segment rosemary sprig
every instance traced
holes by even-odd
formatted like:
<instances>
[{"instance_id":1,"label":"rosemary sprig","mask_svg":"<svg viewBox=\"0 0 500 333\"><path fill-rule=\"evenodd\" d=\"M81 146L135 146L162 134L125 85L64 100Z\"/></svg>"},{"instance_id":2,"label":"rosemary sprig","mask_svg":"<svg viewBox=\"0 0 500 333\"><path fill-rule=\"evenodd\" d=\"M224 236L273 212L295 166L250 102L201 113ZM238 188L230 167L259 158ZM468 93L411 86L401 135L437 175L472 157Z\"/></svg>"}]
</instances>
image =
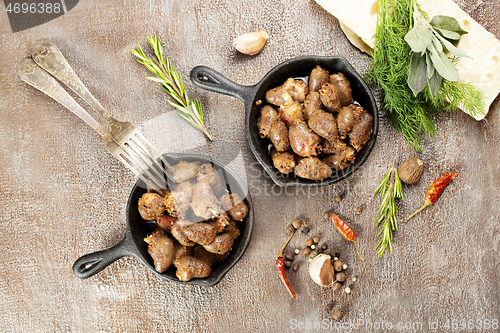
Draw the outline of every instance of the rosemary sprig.
<instances>
[{"instance_id":1,"label":"rosemary sprig","mask_svg":"<svg viewBox=\"0 0 500 333\"><path fill-rule=\"evenodd\" d=\"M382 202L380 208L380 216L375 220L377 227L383 222L382 227L377 236L382 238L375 249L381 258L387 246L388 247L392 255L393 232L398 230L397 220L396 219L397 209L395 199L398 198L404 200L402 190L401 182L399 178L397 170L395 166L396 159L395 159L392 167L385 175L382 181L375 191L374 196L380 192L382 197Z\"/></svg>"},{"instance_id":2,"label":"rosemary sprig","mask_svg":"<svg viewBox=\"0 0 500 333\"><path fill-rule=\"evenodd\" d=\"M163 56L162 47L166 47L155 35L147 39L154 52L156 59L152 60L145 55L140 45L134 49L129 50L138 58L137 61L142 64L150 71L156 75L156 77L145 77L149 80L160 83L162 87L175 101L167 101L177 109L178 114L196 128L200 129L211 140L215 140L204 126L203 113L201 104L199 99L190 100L184 88L182 78L179 72L173 68L170 59Z\"/></svg>"}]
</instances>

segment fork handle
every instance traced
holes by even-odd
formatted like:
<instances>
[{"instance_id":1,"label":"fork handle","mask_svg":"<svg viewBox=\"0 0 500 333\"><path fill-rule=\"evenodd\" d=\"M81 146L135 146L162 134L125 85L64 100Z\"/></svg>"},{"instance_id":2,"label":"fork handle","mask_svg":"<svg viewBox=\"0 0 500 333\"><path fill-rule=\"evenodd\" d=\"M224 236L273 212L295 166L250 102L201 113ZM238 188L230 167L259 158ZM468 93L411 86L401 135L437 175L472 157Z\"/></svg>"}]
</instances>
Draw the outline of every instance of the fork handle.
<instances>
[{"instance_id":1,"label":"fork handle","mask_svg":"<svg viewBox=\"0 0 500 333\"><path fill-rule=\"evenodd\" d=\"M56 45L48 41L38 41L33 45L32 57L37 64L63 83L78 95L93 108L100 113L103 118L112 126L116 125L116 120L112 118L94 96L90 92L81 81Z\"/></svg>"},{"instance_id":2,"label":"fork handle","mask_svg":"<svg viewBox=\"0 0 500 333\"><path fill-rule=\"evenodd\" d=\"M70 96L54 78L41 68L31 59L23 59L18 66L18 74L22 80L51 97L76 115L100 134L103 138L108 139L110 136L110 132L99 123Z\"/></svg>"}]
</instances>

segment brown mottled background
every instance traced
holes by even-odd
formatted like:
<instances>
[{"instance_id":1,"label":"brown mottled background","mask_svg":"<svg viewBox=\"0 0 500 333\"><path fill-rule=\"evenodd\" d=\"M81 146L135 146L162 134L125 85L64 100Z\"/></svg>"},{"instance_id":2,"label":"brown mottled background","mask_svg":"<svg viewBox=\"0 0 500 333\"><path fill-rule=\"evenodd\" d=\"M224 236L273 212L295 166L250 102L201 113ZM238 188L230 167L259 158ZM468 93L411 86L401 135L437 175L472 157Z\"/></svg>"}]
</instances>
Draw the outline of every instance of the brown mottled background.
<instances>
[{"instance_id":1,"label":"brown mottled background","mask_svg":"<svg viewBox=\"0 0 500 333\"><path fill-rule=\"evenodd\" d=\"M382 109L378 141L363 169L341 183L318 190L284 192L263 175L245 141L243 104L236 99L195 88L187 78L192 67L202 64L214 68L240 84L254 85L275 65L297 55L342 55L362 74L368 69L371 60L348 43L335 19L311 0L284 1L241 0L113 1L83 0L65 15L40 26L12 34L4 7L0 5L0 245L0 332L280 332L303 331L315 322L330 323L334 310L343 309L345 322L362 320L373 324L391 322L395 327L380 332L447 332L445 321L475 320L476 329L461 330L488 332L485 320L500 320L500 227L499 222L500 208L500 105L496 99L485 121L477 122L460 111L436 116L437 136L423 138L424 153L416 154L392 128ZM255 228L249 247L239 263L213 288L180 285L160 280L132 257L121 259L97 275L83 281L75 277L71 269L73 262L84 254L112 247L124 237L126 200L135 178L106 151L100 137L73 114L17 78L16 64L29 55L34 41L45 38L57 44L88 88L115 117L136 123L163 153L200 148L223 160L225 153L216 144L230 143L241 152L232 165L248 182L255 209ZM320 235L349 267L347 273L351 294L320 288L309 279L306 261L301 258L299 272L289 272L289 280L297 292L297 300L291 300L280 282L273 264L274 256L286 238L284 228L296 216L309 221L312 235ZM144 80L147 73L128 51L139 43L146 49L146 37L156 33L167 46L165 51L184 78L189 94L202 98L208 130L218 139L212 144L171 110L165 93L154 83ZM394 254L378 258L373 249L378 244L375 219L381 199L371 195L395 157L400 161L410 156L420 157L427 168L418 184L404 187L405 201L398 204L400 228L395 235ZM459 0L458 4L488 30L500 38L499 1ZM406 225L401 220L422 204L425 191L436 177L453 169L460 173L438 201ZM251 57L238 54L232 47L232 39L242 33L265 28L271 37L261 54ZM321 215L328 210L343 215L357 232L365 262L358 261L352 244L348 244ZM375 332L365 326L313 330ZM421 328L395 329L398 322L422 323ZM301 233L291 241L291 248L304 246L305 236ZM429 330L429 324L438 321L440 330ZM337 204L333 196L343 193L345 199ZM355 207L362 207L362 214L355 215ZM373 90L380 102L380 90Z\"/></svg>"}]
</instances>

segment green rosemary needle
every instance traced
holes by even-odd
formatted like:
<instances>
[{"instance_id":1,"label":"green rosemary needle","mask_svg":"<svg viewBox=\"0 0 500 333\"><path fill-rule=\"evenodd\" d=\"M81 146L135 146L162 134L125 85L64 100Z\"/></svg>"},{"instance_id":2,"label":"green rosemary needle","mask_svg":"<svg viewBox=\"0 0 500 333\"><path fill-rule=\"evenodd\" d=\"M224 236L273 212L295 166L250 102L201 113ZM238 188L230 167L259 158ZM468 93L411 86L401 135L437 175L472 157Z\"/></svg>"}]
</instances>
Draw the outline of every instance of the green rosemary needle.
<instances>
[{"instance_id":1,"label":"green rosemary needle","mask_svg":"<svg viewBox=\"0 0 500 333\"><path fill-rule=\"evenodd\" d=\"M138 58L137 61L142 64L150 71L156 75L156 77L146 77L146 79L160 83L162 87L173 99L173 101L169 100L168 102L177 109L178 114L196 128L200 129L211 140L215 140L204 126L203 113L201 104L199 99L190 100L184 88L182 79L180 73L172 67L171 60L167 57L164 58L161 46L166 47L155 35L147 39L154 52L156 59L152 60L145 55L140 45L134 49L129 50Z\"/></svg>"},{"instance_id":2,"label":"green rosemary needle","mask_svg":"<svg viewBox=\"0 0 500 333\"><path fill-rule=\"evenodd\" d=\"M396 217L397 209L395 199L398 198L404 200L402 190L401 182L395 165L396 159L395 159L392 167L385 175L382 181L375 191L374 196L380 192L382 197L382 202L380 208L380 216L375 221L377 226L383 223L380 231L377 236L382 238L375 249L381 258L387 246L388 247L392 255L393 232L398 229Z\"/></svg>"}]
</instances>

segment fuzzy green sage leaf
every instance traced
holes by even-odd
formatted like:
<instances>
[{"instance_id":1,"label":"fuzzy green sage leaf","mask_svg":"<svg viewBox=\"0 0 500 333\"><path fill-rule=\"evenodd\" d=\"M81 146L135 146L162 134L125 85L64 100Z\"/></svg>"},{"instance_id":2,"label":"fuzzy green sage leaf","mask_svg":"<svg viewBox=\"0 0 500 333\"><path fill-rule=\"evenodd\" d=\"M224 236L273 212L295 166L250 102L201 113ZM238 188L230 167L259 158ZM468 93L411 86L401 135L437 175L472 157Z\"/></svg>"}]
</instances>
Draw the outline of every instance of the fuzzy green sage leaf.
<instances>
[{"instance_id":1,"label":"fuzzy green sage leaf","mask_svg":"<svg viewBox=\"0 0 500 333\"><path fill-rule=\"evenodd\" d=\"M435 27L440 29L447 30L457 33L461 35L469 33L461 28L459 23L455 18L443 15L435 15L430 22L431 25Z\"/></svg>"},{"instance_id":2,"label":"fuzzy green sage leaf","mask_svg":"<svg viewBox=\"0 0 500 333\"><path fill-rule=\"evenodd\" d=\"M427 84L427 66L425 56L421 56L420 53L413 53L410 63L409 68L409 73L407 83L410 88L415 96L424 89Z\"/></svg>"},{"instance_id":3,"label":"fuzzy green sage leaf","mask_svg":"<svg viewBox=\"0 0 500 333\"><path fill-rule=\"evenodd\" d=\"M434 45L430 45L430 57L435 67L435 70L445 79L449 81L458 81L458 70L448 57L443 53L435 49Z\"/></svg>"},{"instance_id":4,"label":"fuzzy green sage leaf","mask_svg":"<svg viewBox=\"0 0 500 333\"><path fill-rule=\"evenodd\" d=\"M455 41L459 41L461 37L461 36L459 33L452 31L444 29L433 27L433 29L437 31L442 36L449 40Z\"/></svg>"},{"instance_id":5,"label":"fuzzy green sage leaf","mask_svg":"<svg viewBox=\"0 0 500 333\"><path fill-rule=\"evenodd\" d=\"M430 44L433 37L433 34L431 30L429 25L423 24L416 24L404 37L405 41L409 44L413 52L418 53L424 52L426 49L428 44Z\"/></svg>"}]
</instances>

